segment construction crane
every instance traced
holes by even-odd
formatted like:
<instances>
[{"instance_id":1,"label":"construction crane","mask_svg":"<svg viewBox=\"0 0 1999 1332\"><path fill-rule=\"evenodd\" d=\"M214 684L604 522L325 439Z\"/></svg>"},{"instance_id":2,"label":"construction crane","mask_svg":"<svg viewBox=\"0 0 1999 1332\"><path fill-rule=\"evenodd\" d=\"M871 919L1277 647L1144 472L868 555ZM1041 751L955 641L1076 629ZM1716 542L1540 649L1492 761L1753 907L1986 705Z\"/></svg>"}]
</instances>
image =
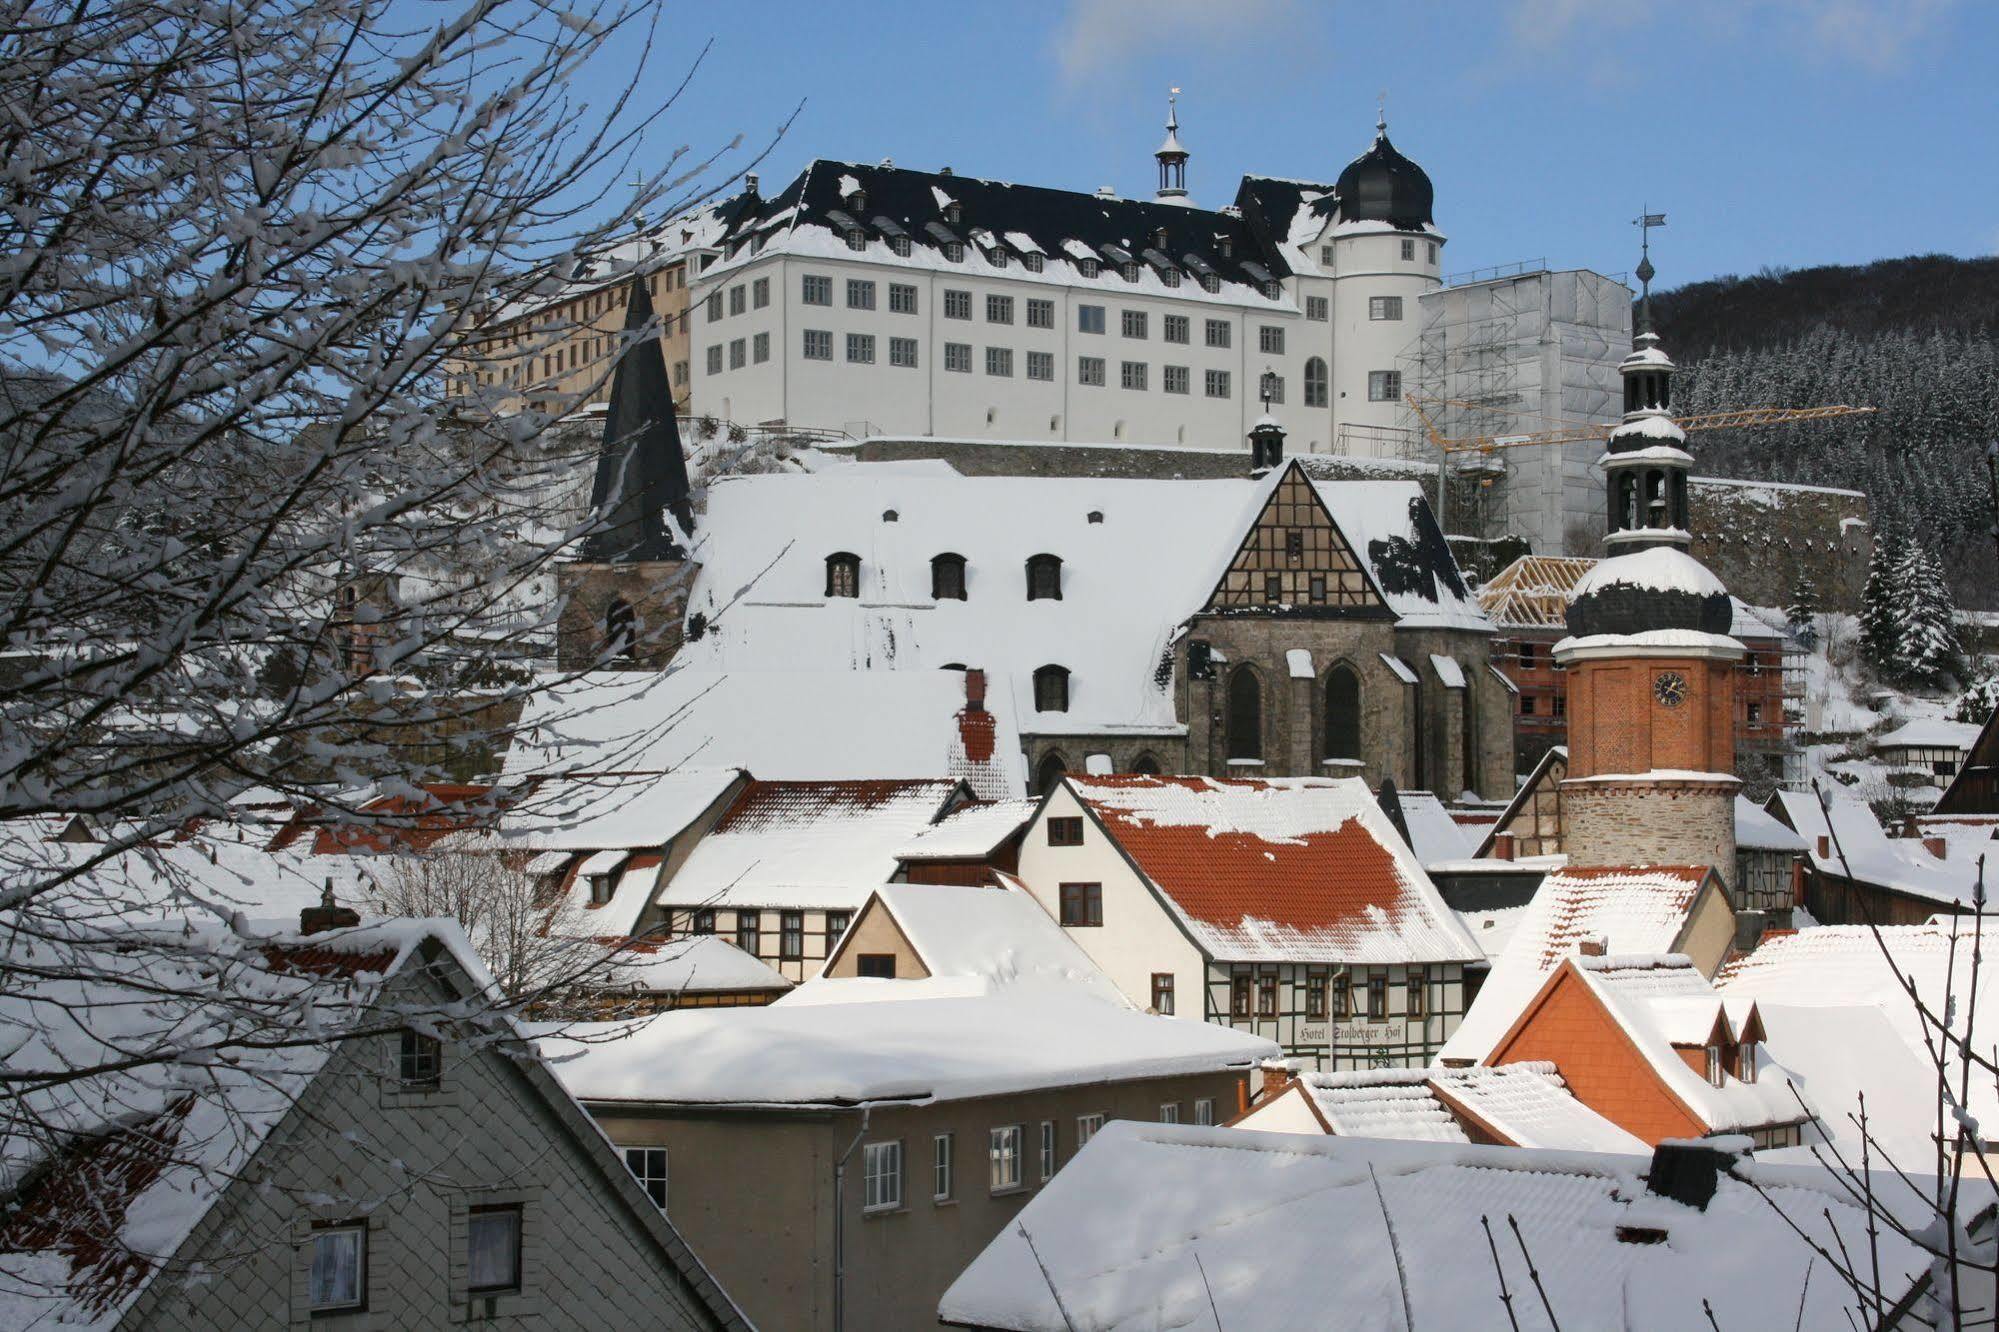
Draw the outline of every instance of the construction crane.
<instances>
[{"instance_id":1,"label":"construction crane","mask_svg":"<svg viewBox=\"0 0 1999 1332\"><path fill-rule=\"evenodd\" d=\"M1469 452L1491 453L1499 449L1604 441L1619 422L1587 423L1523 434L1503 435L1445 436L1417 394L1404 395L1432 444L1445 454ZM1759 407L1703 413L1672 419L1686 432L1808 422L1875 413L1878 408L1841 405L1796 408ZM1511 415L1525 415L1506 408L1457 399L1428 399L1429 404Z\"/></svg>"}]
</instances>

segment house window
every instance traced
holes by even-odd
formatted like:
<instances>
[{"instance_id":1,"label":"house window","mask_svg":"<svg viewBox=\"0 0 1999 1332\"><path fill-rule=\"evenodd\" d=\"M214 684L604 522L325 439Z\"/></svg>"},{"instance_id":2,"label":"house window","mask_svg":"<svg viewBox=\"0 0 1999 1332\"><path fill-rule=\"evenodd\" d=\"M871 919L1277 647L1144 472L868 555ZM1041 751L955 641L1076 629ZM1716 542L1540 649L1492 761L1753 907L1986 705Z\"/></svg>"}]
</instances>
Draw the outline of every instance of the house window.
<instances>
[{"instance_id":1,"label":"house window","mask_svg":"<svg viewBox=\"0 0 1999 1332\"><path fill-rule=\"evenodd\" d=\"M1167 314L1163 318L1162 337L1165 342L1185 345L1190 342L1191 319L1187 316Z\"/></svg>"},{"instance_id":2,"label":"house window","mask_svg":"<svg viewBox=\"0 0 1999 1332\"><path fill-rule=\"evenodd\" d=\"M716 914L714 910L705 908L695 911L691 916L690 933L700 936L712 935L716 933Z\"/></svg>"},{"instance_id":3,"label":"house window","mask_svg":"<svg viewBox=\"0 0 1999 1332\"><path fill-rule=\"evenodd\" d=\"M889 288L889 310L893 313L914 314L918 313L918 287L908 284L890 283Z\"/></svg>"},{"instance_id":4,"label":"house window","mask_svg":"<svg viewBox=\"0 0 1999 1332\"><path fill-rule=\"evenodd\" d=\"M1037 554L1027 560L1027 600L1061 599L1061 559L1051 554Z\"/></svg>"},{"instance_id":5,"label":"house window","mask_svg":"<svg viewBox=\"0 0 1999 1332\"><path fill-rule=\"evenodd\" d=\"M856 972L861 977L883 979L895 979L897 975L896 957L892 954L866 953L857 955Z\"/></svg>"},{"instance_id":6,"label":"house window","mask_svg":"<svg viewBox=\"0 0 1999 1332\"><path fill-rule=\"evenodd\" d=\"M1035 705L1038 712L1064 712L1068 711L1069 685L1069 673L1066 668L1051 664L1038 668L1033 674Z\"/></svg>"},{"instance_id":7,"label":"house window","mask_svg":"<svg viewBox=\"0 0 1999 1332\"><path fill-rule=\"evenodd\" d=\"M1013 377L1013 352L1011 348L995 347L986 347L986 373L990 376Z\"/></svg>"},{"instance_id":8,"label":"house window","mask_svg":"<svg viewBox=\"0 0 1999 1332\"><path fill-rule=\"evenodd\" d=\"M1375 296L1369 298L1369 320L1374 321L1399 321L1403 319L1403 298L1399 296Z\"/></svg>"},{"instance_id":9,"label":"house window","mask_svg":"<svg viewBox=\"0 0 1999 1332\"><path fill-rule=\"evenodd\" d=\"M1308 580L1308 595L1310 600L1315 603L1322 603L1326 600L1327 590L1327 582L1325 574L1311 574Z\"/></svg>"},{"instance_id":10,"label":"house window","mask_svg":"<svg viewBox=\"0 0 1999 1332\"><path fill-rule=\"evenodd\" d=\"M1057 1144L1056 1125L1054 1121L1041 1121L1039 1128L1039 1162L1040 1179L1044 1182L1052 1178L1056 1171L1057 1159Z\"/></svg>"},{"instance_id":11,"label":"house window","mask_svg":"<svg viewBox=\"0 0 1999 1332\"><path fill-rule=\"evenodd\" d=\"M1135 283L1139 280L1140 272L1140 265L1134 261L1128 261L1119 266L1120 275L1127 283Z\"/></svg>"},{"instance_id":12,"label":"house window","mask_svg":"<svg viewBox=\"0 0 1999 1332\"><path fill-rule=\"evenodd\" d=\"M771 335L767 332L754 334L752 341L752 361L760 365L769 361L771 352Z\"/></svg>"},{"instance_id":13,"label":"house window","mask_svg":"<svg viewBox=\"0 0 1999 1332\"><path fill-rule=\"evenodd\" d=\"M859 228L845 232L846 243L851 250L864 252L866 245L865 235Z\"/></svg>"},{"instance_id":14,"label":"house window","mask_svg":"<svg viewBox=\"0 0 1999 1332\"><path fill-rule=\"evenodd\" d=\"M1162 369L1162 385L1165 393L1185 395L1190 392L1191 375L1190 368L1185 366L1165 365Z\"/></svg>"},{"instance_id":15,"label":"house window","mask_svg":"<svg viewBox=\"0 0 1999 1332\"><path fill-rule=\"evenodd\" d=\"M1412 261L1414 257L1414 241L1410 239L1401 239L1400 244L1400 258L1405 261Z\"/></svg>"},{"instance_id":16,"label":"house window","mask_svg":"<svg viewBox=\"0 0 1999 1332\"><path fill-rule=\"evenodd\" d=\"M902 1142L892 1141L866 1144L863 1149L864 1212L877 1212L900 1208L902 1201Z\"/></svg>"},{"instance_id":17,"label":"house window","mask_svg":"<svg viewBox=\"0 0 1999 1332\"><path fill-rule=\"evenodd\" d=\"M517 1205L472 1207L468 1219L468 1287L472 1294L500 1293L519 1289L521 1282L521 1208Z\"/></svg>"},{"instance_id":18,"label":"house window","mask_svg":"<svg viewBox=\"0 0 1999 1332\"><path fill-rule=\"evenodd\" d=\"M1020 1124L990 1129L989 1135L989 1186L991 1191L996 1192L1018 1188L1022 1183L1023 1128Z\"/></svg>"},{"instance_id":19,"label":"house window","mask_svg":"<svg viewBox=\"0 0 1999 1332\"><path fill-rule=\"evenodd\" d=\"M889 238L889 245L893 253L900 257L910 257L913 248L911 239L905 235L897 235Z\"/></svg>"},{"instance_id":20,"label":"house window","mask_svg":"<svg viewBox=\"0 0 1999 1332\"><path fill-rule=\"evenodd\" d=\"M857 279L848 279L846 283L846 303L848 308L855 309L872 310L876 308L876 285L873 280Z\"/></svg>"},{"instance_id":21,"label":"house window","mask_svg":"<svg viewBox=\"0 0 1999 1332\"><path fill-rule=\"evenodd\" d=\"M1228 688L1226 716L1227 757L1231 760L1260 760L1262 756L1262 703L1260 678L1252 667L1242 666L1231 675Z\"/></svg>"},{"instance_id":22,"label":"house window","mask_svg":"<svg viewBox=\"0 0 1999 1332\"><path fill-rule=\"evenodd\" d=\"M1085 356L1080 356L1078 360L1078 384L1085 386L1104 386L1106 381L1106 363L1104 358Z\"/></svg>"},{"instance_id":23,"label":"house window","mask_svg":"<svg viewBox=\"0 0 1999 1332\"><path fill-rule=\"evenodd\" d=\"M722 344L717 343L706 348L706 365L707 373L714 375L722 372L724 351Z\"/></svg>"},{"instance_id":24,"label":"house window","mask_svg":"<svg viewBox=\"0 0 1999 1332\"><path fill-rule=\"evenodd\" d=\"M315 1313L359 1309L365 1305L367 1249L367 1235L365 1222L317 1228L312 1233L308 1291L309 1308Z\"/></svg>"},{"instance_id":25,"label":"house window","mask_svg":"<svg viewBox=\"0 0 1999 1332\"><path fill-rule=\"evenodd\" d=\"M609 902L613 894L613 877L608 874L594 874L589 876L589 893L591 906L603 906Z\"/></svg>"},{"instance_id":26,"label":"house window","mask_svg":"<svg viewBox=\"0 0 1999 1332\"><path fill-rule=\"evenodd\" d=\"M1369 400L1378 402L1397 401L1402 397L1401 376L1400 371L1370 371L1368 377L1368 388Z\"/></svg>"},{"instance_id":27,"label":"house window","mask_svg":"<svg viewBox=\"0 0 1999 1332\"><path fill-rule=\"evenodd\" d=\"M960 241L952 241L945 244L943 248L944 254L948 262L955 263L963 263L966 256L966 245Z\"/></svg>"},{"instance_id":28,"label":"house window","mask_svg":"<svg viewBox=\"0 0 1999 1332\"><path fill-rule=\"evenodd\" d=\"M1032 380L1051 381L1055 378L1054 369L1055 362L1053 352L1029 351L1026 354L1026 378Z\"/></svg>"},{"instance_id":29,"label":"house window","mask_svg":"<svg viewBox=\"0 0 1999 1332\"><path fill-rule=\"evenodd\" d=\"M944 316L949 319L969 320L972 316L972 295L970 291L964 290L947 289L944 293Z\"/></svg>"},{"instance_id":30,"label":"house window","mask_svg":"<svg viewBox=\"0 0 1999 1332\"><path fill-rule=\"evenodd\" d=\"M1232 344L1231 326L1226 320L1208 319L1205 323L1205 344L1211 348L1229 348Z\"/></svg>"},{"instance_id":31,"label":"house window","mask_svg":"<svg viewBox=\"0 0 1999 1332\"><path fill-rule=\"evenodd\" d=\"M1200 275L1200 284L1204 290L1212 294L1219 293L1221 286L1221 281L1218 275L1211 272Z\"/></svg>"},{"instance_id":32,"label":"house window","mask_svg":"<svg viewBox=\"0 0 1999 1332\"><path fill-rule=\"evenodd\" d=\"M851 911L827 911L824 917L826 951L829 957L834 947L843 937L851 920Z\"/></svg>"},{"instance_id":33,"label":"house window","mask_svg":"<svg viewBox=\"0 0 1999 1332\"><path fill-rule=\"evenodd\" d=\"M663 1211L667 1207L668 1187L668 1152L665 1147L627 1147L622 1149L625 1164L655 1205Z\"/></svg>"},{"instance_id":34,"label":"house window","mask_svg":"<svg viewBox=\"0 0 1999 1332\"><path fill-rule=\"evenodd\" d=\"M832 280L830 276L803 274L801 298L803 304L810 305L830 306L832 302Z\"/></svg>"},{"instance_id":35,"label":"house window","mask_svg":"<svg viewBox=\"0 0 1999 1332\"><path fill-rule=\"evenodd\" d=\"M705 319L710 323L718 321L723 317L723 295L719 290L707 296L704 307Z\"/></svg>"},{"instance_id":36,"label":"house window","mask_svg":"<svg viewBox=\"0 0 1999 1332\"><path fill-rule=\"evenodd\" d=\"M1104 306L1084 304L1077 307L1078 321L1078 331L1082 333L1104 334L1106 325L1106 311Z\"/></svg>"},{"instance_id":37,"label":"house window","mask_svg":"<svg viewBox=\"0 0 1999 1332\"><path fill-rule=\"evenodd\" d=\"M1327 297L1321 296L1307 296L1305 302L1305 309L1307 320L1325 322L1329 320L1329 301Z\"/></svg>"},{"instance_id":38,"label":"house window","mask_svg":"<svg viewBox=\"0 0 1999 1332\"><path fill-rule=\"evenodd\" d=\"M1148 363L1126 361L1121 363L1121 386L1126 389L1145 390L1148 386Z\"/></svg>"},{"instance_id":39,"label":"house window","mask_svg":"<svg viewBox=\"0 0 1999 1332\"><path fill-rule=\"evenodd\" d=\"M1330 268L1334 266L1335 247L1331 245L1322 245L1320 249L1320 262L1322 266Z\"/></svg>"},{"instance_id":40,"label":"house window","mask_svg":"<svg viewBox=\"0 0 1999 1332\"><path fill-rule=\"evenodd\" d=\"M754 308L762 309L767 307L770 302L770 279L766 277L761 277L754 280L752 287L752 304Z\"/></svg>"},{"instance_id":41,"label":"house window","mask_svg":"<svg viewBox=\"0 0 1999 1332\"><path fill-rule=\"evenodd\" d=\"M933 1136L933 1201L941 1203L952 1200L954 1193L954 1161L955 1133L945 1133Z\"/></svg>"},{"instance_id":42,"label":"house window","mask_svg":"<svg viewBox=\"0 0 1999 1332\"><path fill-rule=\"evenodd\" d=\"M1180 1107L1178 1102L1161 1103L1158 1112L1158 1122L1165 1124L1178 1124L1180 1120Z\"/></svg>"},{"instance_id":43,"label":"house window","mask_svg":"<svg viewBox=\"0 0 1999 1332\"><path fill-rule=\"evenodd\" d=\"M1048 846L1080 846L1083 842L1083 819L1079 816L1052 817L1047 820Z\"/></svg>"},{"instance_id":44,"label":"house window","mask_svg":"<svg viewBox=\"0 0 1999 1332\"><path fill-rule=\"evenodd\" d=\"M945 370L951 372L970 373L972 369L972 349L969 344L945 343Z\"/></svg>"},{"instance_id":45,"label":"house window","mask_svg":"<svg viewBox=\"0 0 1999 1332\"><path fill-rule=\"evenodd\" d=\"M746 289L743 285L739 284L729 289L728 295L729 315L734 316L742 315L745 311L747 303L747 294Z\"/></svg>"},{"instance_id":46,"label":"house window","mask_svg":"<svg viewBox=\"0 0 1999 1332\"><path fill-rule=\"evenodd\" d=\"M1273 975L1261 975L1257 981L1257 1016L1267 1018L1274 1018L1277 1014L1277 978Z\"/></svg>"},{"instance_id":47,"label":"house window","mask_svg":"<svg viewBox=\"0 0 1999 1332\"><path fill-rule=\"evenodd\" d=\"M1331 669L1326 677L1323 721L1324 759L1353 760L1360 758L1360 688L1357 674L1345 664L1338 664Z\"/></svg>"},{"instance_id":48,"label":"house window","mask_svg":"<svg viewBox=\"0 0 1999 1332\"><path fill-rule=\"evenodd\" d=\"M1306 1016L1308 1020L1316 1019L1321 1020L1327 1016L1327 978L1321 975L1309 976L1306 983Z\"/></svg>"},{"instance_id":49,"label":"house window","mask_svg":"<svg viewBox=\"0 0 1999 1332\"><path fill-rule=\"evenodd\" d=\"M1077 1116L1076 1148L1079 1152L1102 1128L1105 1117L1101 1114Z\"/></svg>"},{"instance_id":50,"label":"house window","mask_svg":"<svg viewBox=\"0 0 1999 1332\"><path fill-rule=\"evenodd\" d=\"M1738 1046L1736 1075L1739 1080L1747 1084L1752 1084L1757 1081L1756 1068L1756 1055L1758 1043L1754 1041L1744 1041Z\"/></svg>"},{"instance_id":51,"label":"house window","mask_svg":"<svg viewBox=\"0 0 1999 1332\"><path fill-rule=\"evenodd\" d=\"M1335 1019L1348 1019L1352 1014L1352 1005L1351 982L1349 976L1343 972L1332 979L1332 1014Z\"/></svg>"},{"instance_id":52,"label":"house window","mask_svg":"<svg viewBox=\"0 0 1999 1332\"><path fill-rule=\"evenodd\" d=\"M1054 304L1052 300L1030 298L1026 302L1026 325L1032 328L1051 329L1055 328L1054 315Z\"/></svg>"},{"instance_id":53,"label":"house window","mask_svg":"<svg viewBox=\"0 0 1999 1332\"><path fill-rule=\"evenodd\" d=\"M932 582L931 593L933 600L966 600L966 557L953 553L946 553L933 557L931 562Z\"/></svg>"},{"instance_id":54,"label":"house window","mask_svg":"<svg viewBox=\"0 0 1999 1332\"><path fill-rule=\"evenodd\" d=\"M406 1089L433 1090L441 1084L442 1044L438 1038L405 1027L399 1034L398 1067L398 1080Z\"/></svg>"},{"instance_id":55,"label":"house window","mask_svg":"<svg viewBox=\"0 0 1999 1332\"><path fill-rule=\"evenodd\" d=\"M918 341L912 338L893 337L889 338L889 362L893 367L908 368L917 368L919 363Z\"/></svg>"},{"instance_id":56,"label":"house window","mask_svg":"<svg viewBox=\"0 0 1999 1332\"><path fill-rule=\"evenodd\" d=\"M859 556L841 551L826 557L826 576L825 595L829 598L858 598Z\"/></svg>"},{"instance_id":57,"label":"house window","mask_svg":"<svg viewBox=\"0 0 1999 1332\"><path fill-rule=\"evenodd\" d=\"M1386 1017L1386 978L1381 976L1369 978L1367 992L1367 1017L1371 1020L1377 1020Z\"/></svg>"},{"instance_id":58,"label":"house window","mask_svg":"<svg viewBox=\"0 0 1999 1332\"><path fill-rule=\"evenodd\" d=\"M1307 360L1304 367L1304 404L1308 407L1325 407L1329 405L1329 374L1327 364L1323 358L1313 357Z\"/></svg>"},{"instance_id":59,"label":"house window","mask_svg":"<svg viewBox=\"0 0 1999 1332\"><path fill-rule=\"evenodd\" d=\"M1011 296L999 295L988 295L986 299L986 322L1011 325L1014 321L1014 301Z\"/></svg>"},{"instance_id":60,"label":"house window","mask_svg":"<svg viewBox=\"0 0 1999 1332\"><path fill-rule=\"evenodd\" d=\"M876 351L874 335L868 334L848 333L846 337L846 358L849 363L873 364L875 360Z\"/></svg>"},{"instance_id":61,"label":"house window","mask_svg":"<svg viewBox=\"0 0 1999 1332\"><path fill-rule=\"evenodd\" d=\"M1102 909L1102 889L1100 883L1063 883L1059 885L1060 924L1070 927L1099 927L1103 924Z\"/></svg>"},{"instance_id":62,"label":"house window","mask_svg":"<svg viewBox=\"0 0 1999 1332\"><path fill-rule=\"evenodd\" d=\"M729 368L733 370L743 368L747 361L747 341L743 338L735 338L729 344Z\"/></svg>"},{"instance_id":63,"label":"house window","mask_svg":"<svg viewBox=\"0 0 1999 1332\"><path fill-rule=\"evenodd\" d=\"M1134 310L1122 310L1121 315L1121 335L1127 338L1144 339L1148 337L1148 316L1146 312Z\"/></svg>"},{"instance_id":64,"label":"house window","mask_svg":"<svg viewBox=\"0 0 1999 1332\"><path fill-rule=\"evenodd\" d=\"M760 923L761 913L754 910L742 910L737 913L735 937L736 947L753 957L758 955L760 950Z\"/></svg>"},{"instance_id":65,"label":"house window","mask_svg":"<svg viewBox=\"0 0 1999 1332\"><path fill-rule=\"evenodd\" d=\"M1405 994L1405 1016L1411 1019L1423 1019L1427 1014L1427 971L1423 968L1418 967L1409 969L1406 977Z\"/></svg>"},{"instance_id":66,"label":"house window","mask_svg":"<svg viewBox=\"0 0 1999 1332\"><path fill-rule=\"evenodd\" d=\"M1205 372L1205 395L1210 398L1226 399L1231 396L1231 377L1229 371L1210 369Z\"/></svg>"},{"instance_id":67,"label":"house window","mask_svg":"<svg viewBox=\"0 0 1999 1332\"><path fill-rule=\"evenodd\" d=\"M1173 1015L1175 1011L1174 973L1152 973L1151 978L1151 1008L1160 1015Z\"/></svg>"},{"instance_id":68,"label":"house window","mask_svg":"<svg viewBox=\"0 0 1999 1332\"><path fill-rule=\"evenodd\" d=\"M1249 1018L1251 1013L1251 978L1246 972L1232 975L1230 983L1230 1013L1232 1019L1245 1020Z\"/></svg>"},{"instance_id":69,"label":"house window","mask_svg":"<svg viewBox=\"0 0 1999 1332\"><path fill-rule=\"evenodd\" d=\"M803 960L803 912L795 910L780 912L780 944L779 955L781 960Z\"/></svg>"},{"instance_id":70,"label":"house window","mask_svg":"<svg viewBox=\"0 0 1999 1332\"><path fill-rule=\"evenodd\" d=\"M803 359L831 361L833 357L833 336L830 330L804 329L803 334ZM714 357L711 348L711 369L715 368L712 364Z\"/></svg>"},{"instance_id":71,"label":"house window","mask_svg":"<svg viewBox=\"0 0 1999 1332\"><path fill-rule=\"evenodd\" d=\"M1427 250L1427 262L1434 266L1438 260L1438 246L1435 241L1426 242Z\"/></svg>"},{"instance_id":72,"label":"house window","mask_svg":"<svg viewBox=\"0 0 1999 1332\"><path fill-rule=\"evenodd\" d=\"M1259 326L1259 349L1261 353L1282 355L1285 349L1285 329L1281 326Z\"/></svg>"},{"instance_id":73,"label":"house window","mask_svg":"<svg viewBox=\"0 0 1999 1332\"><path fill-rule=\"evenodd\" d=\"M1194 1121L1195 1125L1209 1126L1215 1123L1214 1115L1215 1103L1212 1098L1201 1098L1194 1101Z\"/></svg>"}]
</instances>

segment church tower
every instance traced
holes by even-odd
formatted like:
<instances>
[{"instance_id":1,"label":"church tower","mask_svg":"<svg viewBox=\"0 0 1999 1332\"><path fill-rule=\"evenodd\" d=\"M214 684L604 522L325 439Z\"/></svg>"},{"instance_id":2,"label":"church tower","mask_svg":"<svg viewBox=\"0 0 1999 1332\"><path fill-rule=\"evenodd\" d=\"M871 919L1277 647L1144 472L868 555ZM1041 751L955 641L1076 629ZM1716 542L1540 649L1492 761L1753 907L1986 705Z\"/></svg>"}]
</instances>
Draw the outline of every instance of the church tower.
<instances>
[{"instance_id":1,"label":"church tower","mask_svg":"<svg viewBox=\"0 0 1999 1332\"><path fill-rule=\"evenodd\" d=\"M1621 364L1625 412L1602 457L1609 513L1605 556L1572 590L1567 611L1569 636L1556 646L1553 657L1568 673L1569 769L1561 788L1565 846L1571 865L1707 864L1732 881L1734 862L1734 669L1746 650L1730 636L1731 600L1720 579L1689 555L1688 476L1692 462L1684 432L1669 414L1674 366L1650 325L1649 258L1638 269L1646 288L1633 350Z\"/></svg>"},{"instance_id":2,"label":"church tower","mask_svg":"<svg viewBox=\"0 0 1999 1332\"><path fill-rule=\"evenodd\" d=\"M643 274L635 274L630 282L621 357L614 371L593 485L590 511L598 525L584 540L577 559L557 566L559 669L661 669L680 647L687 590L694 570L686 548L693 529L689 481L660 341L649 330L655 314Z\"/></svg>"}]
</instances>

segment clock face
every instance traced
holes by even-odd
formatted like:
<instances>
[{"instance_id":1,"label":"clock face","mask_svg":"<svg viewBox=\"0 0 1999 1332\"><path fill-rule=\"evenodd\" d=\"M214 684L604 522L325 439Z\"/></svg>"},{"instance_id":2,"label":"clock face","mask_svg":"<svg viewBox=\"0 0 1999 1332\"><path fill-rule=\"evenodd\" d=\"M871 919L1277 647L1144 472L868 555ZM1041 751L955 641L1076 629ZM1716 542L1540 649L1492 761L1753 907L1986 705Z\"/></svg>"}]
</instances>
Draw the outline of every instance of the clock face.
<instances>
[{"instance_id":1,"label":"clock face","mask_svg":"<svg viewBox=\"0 0 1999 1332\"><path fill-rule=\"evenodd\" d=\"M1654 690L1655 696L1661 705L1668 707L1677 707L1687 699L1689 692L1688 682L1683 674L1675 671L1670 671L1659 674L1655 679Z\"/></svg>"}]
</instances>

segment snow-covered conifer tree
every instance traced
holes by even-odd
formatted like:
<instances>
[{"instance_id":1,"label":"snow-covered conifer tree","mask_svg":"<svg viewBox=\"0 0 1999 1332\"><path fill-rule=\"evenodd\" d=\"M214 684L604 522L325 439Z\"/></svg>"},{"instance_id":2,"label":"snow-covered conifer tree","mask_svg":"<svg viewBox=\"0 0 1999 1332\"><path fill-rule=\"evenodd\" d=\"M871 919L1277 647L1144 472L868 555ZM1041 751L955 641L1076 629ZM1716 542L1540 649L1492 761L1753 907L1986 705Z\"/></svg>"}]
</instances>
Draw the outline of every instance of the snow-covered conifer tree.
<instances>
[{"instance_id":1,"label":"snow-covered conifer tree","mask_svg":"<svg viewBox=\"0 0 1999 1332\"><path fill-rule=\"evenodd\" d=\"M1906 544L1897 532L1888 530L1878 533L1871 555L1860 614L1860 653L1863 660L1884 676L1895 676L1900 670L1899 646L1901 586L1899 581Z\"/></svg>"},{"instance_id":2,"label":"snow-covered conifer tree","mask_svg":"<svg viewBox=\"0 0 1999 1332\"><path fill-rule=\"evenodd\" d=\"M1938 558L1918 543L1909 542L1894 580L1900 593L1897 618L1896 673L1913 684L1929 687L1941 686L1960 669L1961 653L1955 629L1955 609Z\"/></svg>"}]
</instances>

